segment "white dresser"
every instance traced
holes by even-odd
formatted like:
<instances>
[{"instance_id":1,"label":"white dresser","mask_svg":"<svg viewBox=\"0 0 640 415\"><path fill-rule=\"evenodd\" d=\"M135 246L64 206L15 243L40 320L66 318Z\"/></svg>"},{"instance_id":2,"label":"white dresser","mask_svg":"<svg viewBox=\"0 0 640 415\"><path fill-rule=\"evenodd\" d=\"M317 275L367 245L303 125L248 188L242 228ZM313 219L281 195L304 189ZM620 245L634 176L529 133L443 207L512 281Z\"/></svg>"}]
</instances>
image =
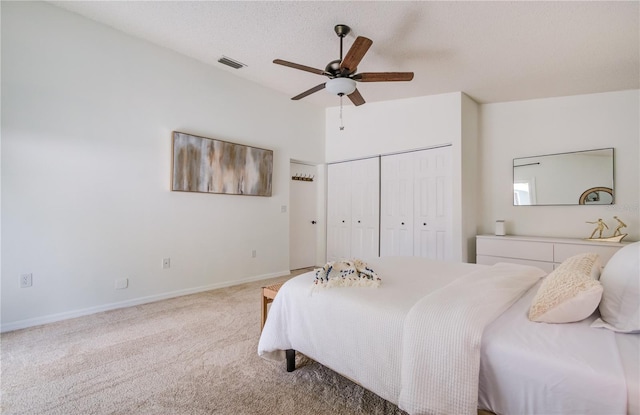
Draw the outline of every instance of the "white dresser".
<instances>
[{"instance_id":1,"label":"white dresser","mask_svg":"<svg viewBox=\"0 0 640 415\"><path fill-rule=\"evenodd\" d=\"M599 254L603 266L617 250L626 245L622 243L587 241L582 239L541 237L478 235L476 239L476 262L479 264L492 265L499 262L505 262L536 266L548 272L552 270L566 259L579 253L592 252Z\"/></svg>"}]
</instances>

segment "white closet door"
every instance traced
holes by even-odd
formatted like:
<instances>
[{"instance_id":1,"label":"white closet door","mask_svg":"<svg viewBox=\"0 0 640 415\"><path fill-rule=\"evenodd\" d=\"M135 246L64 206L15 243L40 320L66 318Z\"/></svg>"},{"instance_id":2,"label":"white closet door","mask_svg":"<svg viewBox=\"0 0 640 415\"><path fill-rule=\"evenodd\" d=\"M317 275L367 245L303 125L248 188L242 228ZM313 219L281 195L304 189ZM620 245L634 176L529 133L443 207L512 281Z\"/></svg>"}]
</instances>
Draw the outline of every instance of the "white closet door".
<instances>
[{"instance_id":1,"label":"white closet door","mask_svg":"<svg viewBox=\"0 0 640 415\"><path fill-rule=\"evenodd\" d=\"M351 169L351 258L357 258L362 259L378 257L379 247L379 169L379 158L371 158L369 159L359 160L348 163Z\"/></svg>"},{"instance_id":2,"label":"white closet door","mask_svg":"<svg viewBox=\"0 0 640 415\"><path fill-rule=\"evenodd\" d=\"M351 200L352 200L350 180L351 174L350 163L338 163L328 165L328 172L327 183L328 187L327 198L327 261L334 261L351 256Z\"/></svg>"},{"instance_id":3,"label":"white closet door","mask_svg":"<svg viewBox=\"0 0 640 415\"><path fill-rule=\"evenodd\" d=\"M413 201L414 197L413 162L413 152L381 157L381 207L380 230L381 256L414 256L413 243L414 213Z\"/></svg>"},{"instance_id":4,"label":"white closet door","mask_svg":"<svg viewBox=\"0 0 640 415\"><path fill-rule=\"evenodd\" d=\"M414 176L415 180L414 199L414 216L415 220L414 241L414 255L432 259L447 260L452 258L452 183L451 146L421 151L414 153Z\"/></svg>"}]
</instances>

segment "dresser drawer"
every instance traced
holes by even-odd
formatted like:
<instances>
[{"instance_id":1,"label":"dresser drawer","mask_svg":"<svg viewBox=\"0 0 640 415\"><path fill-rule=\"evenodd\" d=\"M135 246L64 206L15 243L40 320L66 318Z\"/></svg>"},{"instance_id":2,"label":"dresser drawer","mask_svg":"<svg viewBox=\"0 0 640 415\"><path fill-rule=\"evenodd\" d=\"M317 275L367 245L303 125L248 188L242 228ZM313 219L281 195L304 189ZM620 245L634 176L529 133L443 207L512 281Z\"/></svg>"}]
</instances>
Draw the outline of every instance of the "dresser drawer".
<instances>
[{"instance_id":1,"label":"dresser drawer","mask_svg":"<svg viewBox=\"0 0 640 415\"><path fill-rule=\"evenodd\" d=\"M568 258L579 254L592 252L598 254L603 267L619 249L626 244L597 241L587 241L583 239L571 238L553 238L547 237L479 235L476 239L476 261L480 264L490 265L500 262L505 262L536 266L548 272L551 271Z\"/></svg>"},{"instance_id":2,"label":"dresser drawer","mask_svg":"<svg viewBox=\"0 0 640 415\"><path fill-rule=\"evenodd\" d=\"M515 241L507 239L502 240L496 239L489 239L479 238L477 241L477 256L494 256L508 258L537 261L544 261L550 263L554 261L554 253L553 244L543 242L527 241Z\"/></svg>"},{"instance_id":3,"label":"dresser drawer","mask_svg":"<svg viewBox=\"0 0 640 415\"><path fill-rule=\"evenodd\" d=\"M561 263L568 258L575 255L585 253L595 253L599 255L603 267L609 260L620 248L620 246L597 246L584 244L570 244L556 243L554 246L554 262Z\"/></svg>"}]
</instances>

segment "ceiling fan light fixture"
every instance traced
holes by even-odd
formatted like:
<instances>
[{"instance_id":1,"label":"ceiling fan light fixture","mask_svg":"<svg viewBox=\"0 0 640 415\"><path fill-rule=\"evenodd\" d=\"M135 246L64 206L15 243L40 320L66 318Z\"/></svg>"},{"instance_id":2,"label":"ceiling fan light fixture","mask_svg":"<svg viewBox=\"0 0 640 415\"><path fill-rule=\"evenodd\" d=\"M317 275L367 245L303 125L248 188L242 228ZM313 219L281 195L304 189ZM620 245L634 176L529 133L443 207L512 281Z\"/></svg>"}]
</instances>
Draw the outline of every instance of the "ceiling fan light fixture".
<instances>
[{"instance_id":1,"label":"ceiling fan light fixture","mask_svg":"<svg viewBox=\"0 0 640 415\"><path fill-rule=\"evenodd\" d=\"M356 81L350 78L335 78L327 80L325 87L330 93L337 95L349 95L356 90Z\"/></svg>"}]
</instances>

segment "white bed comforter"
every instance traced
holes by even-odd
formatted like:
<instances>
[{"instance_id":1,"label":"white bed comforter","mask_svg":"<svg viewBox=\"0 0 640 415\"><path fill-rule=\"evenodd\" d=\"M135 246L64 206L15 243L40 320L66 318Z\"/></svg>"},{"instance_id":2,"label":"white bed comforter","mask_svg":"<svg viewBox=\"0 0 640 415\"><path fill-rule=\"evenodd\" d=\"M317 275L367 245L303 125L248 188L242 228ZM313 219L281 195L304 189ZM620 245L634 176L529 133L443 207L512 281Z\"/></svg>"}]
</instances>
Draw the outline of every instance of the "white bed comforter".
<instances>
[{"instance_id":1,"label":"white bed comforter","mask_svg":"<svg viewBox=\"0 0 640 415\"><path fill-rule=\"evenodd\" d=\"M563 415L640 415L640 335L617 333L606 329L589 327L598 316L597 312L583 321L567 324L549 324L532 322L527 318L530 305L539 287L537 284L511 307L486 328L482 338L479 395L479 407L500 414Z\"/></svg>"},{"instance_id":2,"label":"white bed comforter","mask_svg":"<svg viewBox=\"0 0 640 415\"><path fill-rule=\"evenodd\" d=\"M285 349L295 349L356 382L412 414L476 413L478 398L478 380L481 338L484 327L508 307L546 273L536 268L510 264L500 264L489 267L470 264L450 263L407 257L401 258L381 258L367 262L383 280L380 288L349 288L312 289L313 273L304 274L287 282L274 300L258 346L258 353L265 358L283 361Z\"/></svg>"}]
</instances>

